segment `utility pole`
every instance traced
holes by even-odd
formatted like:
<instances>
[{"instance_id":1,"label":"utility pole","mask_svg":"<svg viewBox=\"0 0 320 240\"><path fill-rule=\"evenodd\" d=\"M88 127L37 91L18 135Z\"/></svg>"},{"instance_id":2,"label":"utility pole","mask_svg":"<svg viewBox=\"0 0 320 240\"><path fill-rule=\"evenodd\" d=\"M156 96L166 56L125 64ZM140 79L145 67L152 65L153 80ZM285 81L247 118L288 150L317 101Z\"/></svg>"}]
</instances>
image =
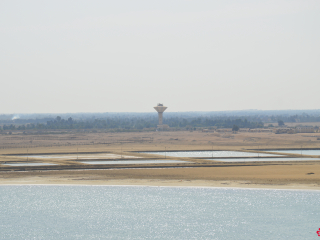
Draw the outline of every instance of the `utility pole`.
<instances>
[{"instance_id":1,"label":"utility pole","mask_svg":"<svg viewBox=\"0 0 320 240\"><path fill-rule=\"evenodd\" d=\"M213 157L213 144L212 146L212 159Z\"/></svg>"},{"instance_id":2,"label":"utility pole","mask_svg":"<svg viewBox=\"0 0 320 240\"><path fill-rule=\"evenodd\" d=\"M166 146L165 148L165 160L166 158Z\"/></svg>"}]
</instances>

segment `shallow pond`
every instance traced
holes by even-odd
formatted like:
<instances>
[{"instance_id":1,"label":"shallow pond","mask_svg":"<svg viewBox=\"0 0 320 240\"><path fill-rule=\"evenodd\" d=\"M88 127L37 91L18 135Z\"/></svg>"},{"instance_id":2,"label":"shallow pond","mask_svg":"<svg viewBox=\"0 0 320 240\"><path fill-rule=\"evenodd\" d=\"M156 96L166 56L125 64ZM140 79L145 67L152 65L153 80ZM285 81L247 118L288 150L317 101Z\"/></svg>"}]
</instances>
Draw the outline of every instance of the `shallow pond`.
<instances>
[{"instance_id":1,"label":"shallow pond","mask_svg":"<svg viewBox=\"0 0 320 240\"><path fill-rule=\"evenodd\" d=\"M319 161L320 159L318 158L228 158L222 158L220 159L205 159L208 160L216 161L229 162L245 162L262 161Z\"/></svg>"},{"instance_id":2,"label":"shallow pond","mask_svg":"<svg viewBox=\"0 0 320 240\"><path fill-rule=\"evenodd\" d=\"M54 155L56 154L48 155L26 155L14 156L17 157L25 158L42 159L62 159L60 160L66 159L70 160L75 159L108 159L127 158L142 158L140 157L132 156L113 154L106 153L104 154L63 154L59 155L61 154Z\"/></svg>"},{"instance_id":3,"label":"shallow pond","mask_svg":"<svg viewBox=\"0 0 320 240\"><path fill-rule=\"evenodd\" d=\"M320 157L320 150L305 150L301 149L303 150L267 150L264 152L270 152L285 153L294 154L311 155L315 156L319 155Z\"/></svg>"},{"instance_id":4,"label":"shallow pond","mask_svg":"<svg viewBox=\"0 0 320 240\"><path fill-rule=\"evenodd\" d=\"M249 152L229 151L179 151L175 152L142 152L140 153L154 154L172 157L195 157L193 158L202 157L241 157L268 156L281 156L279 155L274 154L256 153Z\"/></svg>"},{"instance_id":5,"label":"shallow pond","mask_svg":"<svg viewBox=\"0 0 320 240\"><path fill-rule=\"evenodd\" d=\"M126 164L153 164L170 163L190 163L186 161L174 160L135 160L125 161L119 160L117 161L81 161L81 163L90 164Z\"/></svg>"}]
</instances>

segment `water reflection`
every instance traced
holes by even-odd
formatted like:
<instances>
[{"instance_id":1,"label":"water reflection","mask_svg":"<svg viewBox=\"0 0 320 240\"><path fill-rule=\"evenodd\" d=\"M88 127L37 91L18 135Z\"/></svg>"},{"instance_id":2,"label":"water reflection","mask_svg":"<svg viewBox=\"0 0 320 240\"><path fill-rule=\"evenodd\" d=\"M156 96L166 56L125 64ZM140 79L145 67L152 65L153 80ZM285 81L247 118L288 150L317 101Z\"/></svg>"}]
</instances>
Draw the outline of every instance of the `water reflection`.
<instances>
[{"instance_id":1,"label":"water reflection","mask_svg":"<svg viewBox=\"0 0 320 240\"><path fill-rule=\"evenodd\" d=\"M81 163L90 164L152 164L169 163L190 163L186 161L174 160L137 160L125 161L119 160L117 161L81 161Z\"/></svg>"},{"instance_id":2,"label":"water reflection","mask_svg":"<svg viewBox=\"0 0 320 240\"><path fill-rule=\"evenodd\" d=\"M17 157L25 158L42 159L55 159L60 160L66 159L70 160L77 159L108 159L127 158L140 158L142 157L114 154L105 153L103 154L63 154L41 155L24 155L14 156Z\"/></svg>"},{"instance_id":3,"label":"water reflection","mask_svg":"<svg viewBox=\"0 0 320 240\"><path fill-rule=\"evenodd\" d=\"M229 162L245 162L262 161L319 161L320 159L318 158L223 158L219 159L205 159L208 160L216 161Z\"/></svg>"},{"instance_id":4,"label":"water reflection","mask_svg":"<svg viewBox=\"0 0 320 240\"><path fill-rule=\"evenodd\" d=\"M140 153L154 154L172 157L195 157L193 158L200 157L252 157L256 157L265 156L263 157L270 156L281 156L279 155L274 154L258 153L247 152L233 151L185 151L169 152L165 152L161 151L163 152L142 152Z\"/></svg>"},{"instance_id":5,"label":"water reflection","mask_svg":"<svg viewBox=\"0 0 320 240\"><path fill-rule=\"evenodd\" d=\"M308 155L312 155L316 156L319 155L320 157L320 150L305 150L301 149L299 150L295 149L297 150L267 150L264 152L271 152L284 153L295 154Z\"/></svg>"}]
</instances>

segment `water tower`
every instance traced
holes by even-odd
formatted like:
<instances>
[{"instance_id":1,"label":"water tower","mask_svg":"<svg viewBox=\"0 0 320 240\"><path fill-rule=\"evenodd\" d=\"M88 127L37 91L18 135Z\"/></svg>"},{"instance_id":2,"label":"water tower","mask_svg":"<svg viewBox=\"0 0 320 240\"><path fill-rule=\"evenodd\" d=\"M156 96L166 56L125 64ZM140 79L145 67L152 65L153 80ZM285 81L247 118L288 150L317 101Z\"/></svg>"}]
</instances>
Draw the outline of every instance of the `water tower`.
<instances>
[{"instance_id":1,"label":"water tower","mask_svg":"<svg viewBox=\"0 0 320 240\"><path fill-rule=\"evenodd\" d=\"M162 126L163 124L163 112L168 108L162 105L164 104L157 103L159 104L155 107L154 108L158 113L159 122L159 126Z\"/></svg>"}]
</instances>

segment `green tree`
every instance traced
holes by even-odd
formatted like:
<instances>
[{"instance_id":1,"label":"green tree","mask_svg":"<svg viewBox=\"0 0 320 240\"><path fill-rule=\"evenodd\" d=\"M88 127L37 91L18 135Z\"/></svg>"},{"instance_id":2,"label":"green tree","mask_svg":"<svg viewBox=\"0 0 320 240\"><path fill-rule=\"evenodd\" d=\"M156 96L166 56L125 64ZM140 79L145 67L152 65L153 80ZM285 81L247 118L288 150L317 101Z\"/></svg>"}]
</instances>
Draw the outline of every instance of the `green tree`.
<instances>
[{"instance_id":1,"label":"green tree","mask_svg":"<svg viewBox=\"0 0 320 240\"><path fill-rule=\"evenodd\" d=\"M232 131L237 132L239 129L240 128L236 125L233 125L232 130Z\"/></svg>"}]
</instances>

